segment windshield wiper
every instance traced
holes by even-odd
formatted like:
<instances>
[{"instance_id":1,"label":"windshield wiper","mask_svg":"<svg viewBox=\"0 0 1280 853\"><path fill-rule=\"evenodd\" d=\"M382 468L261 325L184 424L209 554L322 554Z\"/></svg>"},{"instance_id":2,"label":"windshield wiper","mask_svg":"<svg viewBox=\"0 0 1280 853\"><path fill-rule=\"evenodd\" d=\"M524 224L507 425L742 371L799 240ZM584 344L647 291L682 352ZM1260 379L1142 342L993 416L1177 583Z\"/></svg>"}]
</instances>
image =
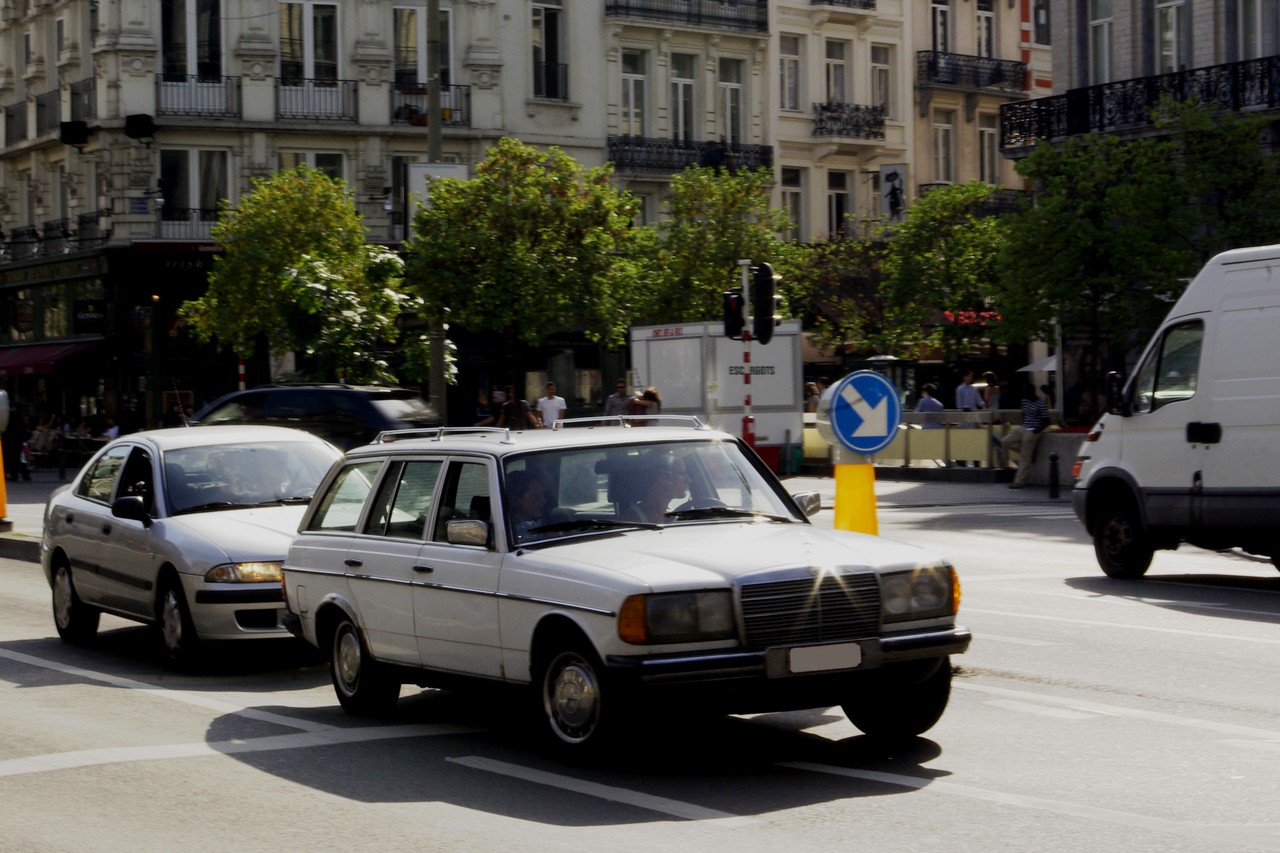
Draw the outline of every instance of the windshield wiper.
<instances>
[{"instance_id":1,"label":"windshield wiper","mask_svg":"<svg viewBox=\"0 0 1280 853\"><path fill-rule=\"evenodd\" d=\"M590 518L583 518L553 523L533 528L529 532L534 533L564 532L578 530L599 530L619 528L661 529L661 524L639 521L627 521L610 519Z\"/></svg>"},{"instance_id":2,"label":"windshield wiper","mask_svg":"<svg viewBox=\"0 0 1280 853\"><path fill-rule=\"evenodd\" d=\"M709 507L697 507L681 510L679 509L665 513L665 517L679 519L720 518L759 518L771 521L790 523L795 520L790 517L770 514L756 511L726 507L713 506Z\"/></svg>"},{"instance_id":3,"label":"windshield wiper","mask_svg":"<svg viewBox=\"0 0 1280 853\"><path fill-rule=\"evenodd\" d=\"M309 504L312 499L312 496L290 496L292 497L277 498L265 500L251 504L245 504L248 506L259 507L293 505L304 505Z\"/></svg>"},{"instance_id":4,"label":"windshield wiper","mask_svg":"<svg viewBox=\"0 0 1280 853\"><path fill-rule=\"evenodd\" d=\"M249 508L255 505L242 503L226 501L216 501L183 508L176 510L174 514L182 514L226 509L231 508Z\"/></svg>"}]
</instances>

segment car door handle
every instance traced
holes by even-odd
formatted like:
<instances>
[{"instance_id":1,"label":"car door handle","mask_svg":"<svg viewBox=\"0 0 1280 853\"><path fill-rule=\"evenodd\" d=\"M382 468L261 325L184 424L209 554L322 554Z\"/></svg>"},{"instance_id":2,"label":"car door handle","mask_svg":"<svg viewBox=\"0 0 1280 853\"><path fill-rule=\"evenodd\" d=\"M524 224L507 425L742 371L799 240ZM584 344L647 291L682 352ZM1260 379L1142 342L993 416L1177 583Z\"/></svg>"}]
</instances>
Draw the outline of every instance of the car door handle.
<instances>
[{"instance_id":1,"label":"car door handle","mask_svg":"<svg viewBox=\"0 0 1280 853\"><path fill-rule=\"evenodd\" d=\"M435 570L432 566L419 564L413 566L413 570L417 572L426 573L431 573Z\"/></svg>"},{"instance_id":2,"label":"car door handle","mask_svg":"<svg viewBox=\"0 0 1280 853\"><path fill-rule=\"evenodd\" d=\"M347 567L356 568L362 567L363 561L355 559L347 559L343 562Z\"/></svg>"},{"instance_id":3,"label":"car door handle","mask_svg":"<svg viewBox=\"0 0 1280 853\"><path fill-rule=\"evenodd\" d=\"M102 528L103 535L110 535L112 531L112 524L104 524Z\"/></svg>"},{"instance_id":4,"label":"car door handle","mask_svg":"<svg viewBox=\"0 0 1280 853\"><path fill-rule=\"evenodd\" d=\"M75 513L67 513L65 517L65 523L69 524L73 523L75 519Z\"/></svg>"}]
</instances>

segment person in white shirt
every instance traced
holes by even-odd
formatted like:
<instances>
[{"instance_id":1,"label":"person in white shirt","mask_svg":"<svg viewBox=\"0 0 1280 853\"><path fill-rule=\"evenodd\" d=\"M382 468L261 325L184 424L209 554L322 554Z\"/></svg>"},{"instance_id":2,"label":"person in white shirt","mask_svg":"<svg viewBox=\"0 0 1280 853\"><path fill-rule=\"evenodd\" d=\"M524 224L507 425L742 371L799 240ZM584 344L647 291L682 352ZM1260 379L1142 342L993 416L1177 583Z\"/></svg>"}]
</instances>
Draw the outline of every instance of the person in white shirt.
<instances>
[{"instance_id":1,"label":"person in white shirt","mask_svg":"<svg viewBox=\"0 0 1280 853\"><path fill-rule=\"evenodd\" d=\"M556 384L549 381L546 385L546 395L537 400L536 407L541 419L544 428L552 428L555 422L562 417L567 407L566 402L562 397L556 395Z\"/></svg>"}]
</instances>

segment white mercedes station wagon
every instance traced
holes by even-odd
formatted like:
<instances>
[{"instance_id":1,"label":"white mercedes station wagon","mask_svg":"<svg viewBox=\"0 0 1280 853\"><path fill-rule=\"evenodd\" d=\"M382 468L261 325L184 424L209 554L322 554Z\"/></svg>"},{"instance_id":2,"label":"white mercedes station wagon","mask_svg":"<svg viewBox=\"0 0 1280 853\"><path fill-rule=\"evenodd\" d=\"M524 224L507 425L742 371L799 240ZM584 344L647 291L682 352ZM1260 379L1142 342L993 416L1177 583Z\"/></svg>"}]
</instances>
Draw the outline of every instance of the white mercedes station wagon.
<instances>
[{"instance_id":1,"label":"white mercedes station wagon","mask_svg":"<svg viewBox=\"0 0 1280 853\"><path fill-rule=\"evenodd\" d=\"M948 701L952 674L949 655L966 651L971 634L954 623L961 591L950 563L919 548L868 535L817 529L807 518L820 509L817 493L791 496L744 442L688 418L616 418L563 422L554 429L520 432L491 428L397 431L348 452L321 485L285 561L286 627L327 654L338 700L350 714L390 713L404 684L450 687L487 682L525 690L553 745L581 752L627 731L629 721L649 700L728 714L838 706L867 734L911 737L938 721Z\"/></svg>"}]
</instances>

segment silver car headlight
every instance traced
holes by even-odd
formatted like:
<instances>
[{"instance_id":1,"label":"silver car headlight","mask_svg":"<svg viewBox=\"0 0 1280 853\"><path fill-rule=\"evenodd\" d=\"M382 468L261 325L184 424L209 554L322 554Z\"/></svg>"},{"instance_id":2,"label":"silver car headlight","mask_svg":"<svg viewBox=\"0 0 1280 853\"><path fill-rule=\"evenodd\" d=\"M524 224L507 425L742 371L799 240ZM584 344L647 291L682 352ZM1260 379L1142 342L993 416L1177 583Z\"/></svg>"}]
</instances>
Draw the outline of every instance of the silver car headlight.
<instances>
[{"instance_id":1,"label":"silver car headlight","mask_svg":"<svg viewBox=\"0 0 1280 853\"><path fill-rule=\"evenodd\" d=\"M279 583L282 578L282 561L256 561L252 562L228 563L218 565L206 572L205 581L211 583Z\"/></svg>"},{"instance_id":2,"label":"silver car headlight","mask_svg":"<svg viewBox=\"0 0 1280 853\"><path fill-rule=\"evenodd\" d=\"M618 633L621 639L630 644L650 644L698 642L733 638L736 634L731 591L726 590L696 591L628 596L619 612Z\"/></svg>"},{"instance_id":3,"label":"silver car headlight","mask_svg":"<svg viewBox=\"0 0 1280 853\"><path fill-rule=\"evenodd\" d=\"M884 574L881 584L883 617L885 622L898 622L954 615L958 610L960 595L959 583L953 567L945 562L932 565L919 566L911 570Z\"/></svg>"}]
</instances>

